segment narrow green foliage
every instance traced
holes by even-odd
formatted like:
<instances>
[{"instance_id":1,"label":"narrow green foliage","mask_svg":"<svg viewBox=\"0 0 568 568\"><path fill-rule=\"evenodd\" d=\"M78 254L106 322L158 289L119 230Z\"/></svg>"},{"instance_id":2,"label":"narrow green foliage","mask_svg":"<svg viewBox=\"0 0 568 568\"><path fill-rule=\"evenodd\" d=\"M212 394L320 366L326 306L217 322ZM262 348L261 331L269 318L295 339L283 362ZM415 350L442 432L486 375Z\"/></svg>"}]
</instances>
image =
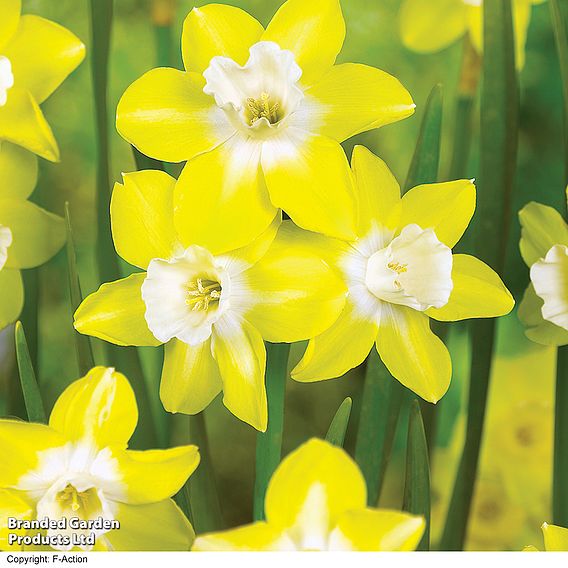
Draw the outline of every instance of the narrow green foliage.
<instances>
[{"instance_id":1,"label":"narrow green foliage","mask_svg":"<svg viewBox=\"0 0 568 568\"><path fill-rule=\"evenodd\" d=\"M412 400L409 417L407 447L406 472L403 506L404 510L414 514L423 516L426 521L426 529L417 550L429 550L430 518L430 475L428 449L420 405L417 400Z\"/></svg>"},{"instance_id":2,"label":"narrow green foliage","mask_svg":"<svg viewBox=\"0 0 568 568\"><path fill-rule=\"evenodd\" d=\"M336 412L331 423L325 438L327 441L337 446L343 447L344 442L349 422L352 406L352 399L348 397L343 400L343 401Z\"/></svg>"},{"instance_id":3,"label":"narrow green foliage","mask_svg":"<svg viewBox=\"0 0 568 568\"><path fill-rule=\"evenodd\" d=\"M15 340L16 352L21 386L27 414L29 421L43 423L47 422L46 414L32 363L23 327L21 322L17 322L15 328Z\"/></svg>"},{"instance_id":4,"label":"narrow green foliage","mask_svg":"<svg viewBox=\"0 0 568 568\"><path fill-rule=\"evenodd\" d=\"M71 309L71 315L75 312L82 300L82 296L79 277L77 269L76 256L72 227L70 217L69 203L65 202L65 215L67 234L67 242L66 249L68 265L68 276L70 293ZM95 366L90 338L88 336L75 332L74 336L77 358L80 374L85 375L91 368Z\"/></svg>"},{"instance_id":5,"label":"narrow green foliage","mask_svg":"<svg viewBox=\"0 0 568 568\"><path fill-rule=\"evenodd\" d=\"M137 170L158 170L165 171L164 163L160 161L149 157L142 153L136 148L132 146L133 155L135 160Z\"/></svg>"},{"instance_id":6,"label":"narrow green foliage","mask_svg":"<svg viewBox=\"0 0 568 568\"><path fill-rule=\"evenodd\" d=\"M257 433L256 458L256 471L254 489L253 514L254 520L264 520L264 500L268 484L273 473L281 460L284 414L284 409L286 382L288 377L288 359L291 345L283 343L267 343L266 385L268 404L268 426L266 432Z\"/></svg>"},{"instance_id":7,"label":"narrow green foliage","mask_svg":"<svg viewBox=\"0 0 568 568\"><path fill-rule=\"evenodd\" d=\"M499 273L503 272L510 214L510 202L514 181L517 147L518 97L515 64L512 12L511 0L495 0L484 4L484 39L483 84L481 103L481 164L475 223L475 243L476 255L487 263ZM472 322L472 357L470 379L466 440L455 483L441 545L442 550L458 550L463 549L478 465L494 347L495 331L495 319L481 319Z\"/></svg>"}]
</instances>

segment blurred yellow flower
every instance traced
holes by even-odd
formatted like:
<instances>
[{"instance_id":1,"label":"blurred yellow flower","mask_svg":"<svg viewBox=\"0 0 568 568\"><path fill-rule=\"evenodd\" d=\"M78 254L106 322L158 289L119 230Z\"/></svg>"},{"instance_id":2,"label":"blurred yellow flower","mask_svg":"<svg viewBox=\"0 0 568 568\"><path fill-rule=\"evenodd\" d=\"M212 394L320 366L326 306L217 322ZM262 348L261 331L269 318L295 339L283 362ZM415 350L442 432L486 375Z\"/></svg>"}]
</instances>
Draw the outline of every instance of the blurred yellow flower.
<instances>
[{"instance_id":1,"label":"blurred yellow flower","mask_svg":"<svg viewBox=\"0 0 568 568\"><path fill-rule=\"evenodd\" d=\"M367 493L364 479L357 465L344 450L319 439L311 439L284 459L274 473L268 487L265 500L266 522L258 522L227 531L202 535L196 539L193 550L200 551L226 551L230 550L247 551L381 551L414 550L422 536L425 526L424 518L392 510L366 508Z\"/></svg>"},{"instance_id":2,"label":"blurred yellow flower","mask_svg":"<svg viewBox=\"0 0 568 568\"><path fill-rule=\"evenodd\" d=\"M175 179L158 170L124 174L124 185L116 184L112 195L111 216L114 241L118 254L128 262L147 271L103 286L84 300L75 315L75 326L78 331L121 345L166 345L160 395L165 408L172 412L199 413L223 390L226 407L240 419L263 431L267 425L267 405L264 379L266 356L263 339L274 342L292 342L307 339L327 329L339 315L345 300L345 289L341 281L325 263L302 244L301 231L288 222L281 224L279 215L264 233L249 245L236 249L220 249L215 237L216 227L205 227L190 241L181 229L192 222L181 215L174 216Z\"/></svg>"},{"instance_id":3,"label":"blurred yellow flower","mask_svg":"<svg viewBox=\"0 0 568 568\"><path fill-rule=\"evenodd\" d=\"M85 47L79 39L69 31L56 23L34 15L21 15L21 0L0 0L0 140L6 140L19 145L36 154L51 161L57 161L59 157L59 150L50 127L39 106L56 90L65 79L81 62L85 55Z\"/></svg>"},{"instance_id":4,"label":"blurred yellow flower","mask_svg":"<svg viewBox=\"0 0 568 568\"><path fill-rule=\"evenodd\" d=\"M239 8L214 3L191 10L185 21L181 40L185 71L165 68L153 69L128 87L117 107L117 127L122 136L146 155L170 162L188 160L175 193L176 212L187 221L179 234L191 242L206 226L214 229L216 246L244 246L263 232L281 207L302 228L346 239L354 237L355 213L349 164L339 143L356 134L400 120L414 113L413 99L399 81L383 71L361 64L334 64L345 37L345 25L338 0L288 0L281 6L265 30L257 20Z\"/></svg>"},{"instance_id":5,"label":"blurred yellow flower","mask_svg":"<svg viewBox=\"0 0 568 568\"><path fill-rule=\"evenodd\" d=\"M519 212L522 229L520 249L524 261L530 269L530 284L525 293L519 308L519 317L526 327L526 335L531 340L544 345L568 345L568 225L560 214L552 208L532 201Z\"/></svg>"},{"instance_id":6,"label":"blurred yellow flower","mask_svg":"<svg viewBox=\"0 0 568 568\"><path fill-rule=\"evenodd\" d=\"M451 250L466 229L475 209L475 185L467 180L419 186L406 193L401 199L399 185L384 162L362 146L354 148L352 163L359 206L357 241L344 242L312 234L311 242L340 272L349 290L345 308L336 323L327 331L311 340L303 358L291 374L296 380L307 382L338 377L363 362L375 343L379 354L392 375L407 387L426 400L436 402L443 396L449 386L451 375L450 355L444 344L430 329L429 318L446 321L505 315L513 308L514 300L500 278L489 266L470 255L453 255Z\"/></svg>"},{"instance_id":7,"label":"blurred yellow flower","mask_svg":"<svg viewBox=\"0 0 568 568\"><path fill-rule=\"evenodd\" d=\"M481 54L483 50L483 0L404 0L400 13L400 30L402 41L407 48L420 53L429 53L439 51L448 47L467 33L477 51ZM532 5L539 4L546 0L513 0L513 11L516 51L516 63L518 68L523 68L525 60L525 48L527 33L530 21Z\"/></svg>"},{"instance_id":8,"label":"blurred yellow flower","mask_svg":"<svg viewBox=\"0 0 568 568\"><path fill-rule=\"evenodd\" d=\"M34 155L19 147L4 141L0 141L0 177L2 184L0 191L0 291L0 329L15 321L20 315L24 300L24 292L20 269L32 268L43 264L56 254L65 242L65 228L63 219L48 212L27 200L34 188L37 180L37 160Z\"/></svg>"},{"instance_id":9,"label":"blurred yellow flower","mask_svg":"<svg viewBox=\"0 0 568 568\"><path fill-rule=\"evenodd\" d=\"M93 549L92 543L73 544L73 539L84 539L94 532L97 550L189 550L194 537L193 528L170 497L180 489L200 462L197 446L176 447L165 450L132 451L126 448L137 424L138 413L133 391L126 378L111 368L95 367L83 378L72 383L61 395L54 406L48 425L11 420L0 420L0 445L3 461L0 477L0 539L8 539L13 530L7 529L8 516L30 521L47 518L53 521L66 519L64 527L41 531L31 528L20 535L30 538L49 538L51 547L60 550ZM104 527L73 529L71 519L82 521L97 521ZM10 545L33 549L35 543L0 541L0 548L5 549ZM104 528L114 521L120 522L120 528Z\"/></svg>"}]
</instances>

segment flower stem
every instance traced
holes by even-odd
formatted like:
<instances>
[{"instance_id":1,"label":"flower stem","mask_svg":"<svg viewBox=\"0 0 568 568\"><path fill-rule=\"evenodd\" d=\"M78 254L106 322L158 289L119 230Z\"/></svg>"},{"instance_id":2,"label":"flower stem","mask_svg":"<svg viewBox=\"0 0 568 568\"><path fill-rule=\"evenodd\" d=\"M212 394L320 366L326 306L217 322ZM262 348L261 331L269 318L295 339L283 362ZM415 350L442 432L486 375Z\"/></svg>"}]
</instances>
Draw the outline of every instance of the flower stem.
<instances>
[{"instance_id":1,"label":"flower stem","mask_svg":"<svg viewBox=\"0 0 568 568\"><path fill-rule=\"evenodd\" d=\"M171 67L173 58L172 49L173 45L172 26L176 11L177 0L152 0L151 12L151 16L154 27L157 55L156 59L158 67Z\"/></svg>"},{"instance_id":2,"label":"flower stem","mask_svg":"<svg viewBox=\"0 0 568 568\"><path fill-rule=\"evenodd\" d=\"M281 460L286 382L288 377L288 359L291 345L283 343L267 343L266 385L268 404L268 426L266 432L257 434L256 455L256 472L254 488L253 515L255 521L264 519L264 501L267 487L271 477Z\"/></svg>"},{"instance_id":3,"label":"flower stem","mask_svg":"<svg viewBox=\"0 0 568 568\"><path fill-rule=\"evenodd\" d=\"M477 255L499 273L503 271L510 213L510 197L514 183L518 133L517 129L518 97L514 53L513 25L511 0L496 0L484 3L484 36L483 87L481 101L481 165L477 215L475 227L475 247ZM466 439L449 507L445 528L441 542L441 550L458 550L463 549L477 470L484 423L495 336L495 319L480 319L472 322L472 357L470 379Z\"/></svg>"}]
</instances>

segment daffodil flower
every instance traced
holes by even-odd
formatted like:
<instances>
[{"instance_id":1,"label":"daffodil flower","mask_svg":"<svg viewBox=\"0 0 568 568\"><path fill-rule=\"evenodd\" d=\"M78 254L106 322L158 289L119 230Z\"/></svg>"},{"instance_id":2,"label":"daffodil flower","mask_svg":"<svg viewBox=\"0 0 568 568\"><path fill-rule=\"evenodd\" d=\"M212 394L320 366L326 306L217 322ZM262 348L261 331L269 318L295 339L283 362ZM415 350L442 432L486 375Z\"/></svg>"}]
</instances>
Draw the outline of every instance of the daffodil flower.
<instances>
[{"instance_id":1,"label":"daffodil flower","mask_svg":"<svg viewBox=\"0 0 568 568\"><path fill-rule=\"evenodd\" d=\"M393 551L414 550L422 536L425 526L424 518L392 510L367 508L367 490L364 478L357 465L344 450L319 439L311 439L289 455L281 462L271 478L265 498L266 520L227 531L202 535L197 538L193 547L194 551Z\"/></svg>"},{"instance_id":2,"label":"daffodil flower","mask_svg":"<svg viewBox=\"0 0 568 568\"><path fill-rule=\"evenodd\" d=\"M568 225L555 209L532 201L524 207L519 213L522 230L520 249L524 261L530 269L530 282L519 308L519 317L527 328L525 332L528 338L540 344L561 346L568 344Z\"/></svg>"},{"instance_id":3,"label":"daffodil flower","mask_svg":"<svg viewBox=\"0 0 568 568\"><path fill-rule=\"evenodd\" d=\"M59 160L59 150L51 129L39 107L60 85L65 79L81 62L85 55L85 47L79 39L69 31L56 23L34 15L21 15L21 0L0 0L0 140L5 140L17 144L42 157L52 161Z\"/></svg>"},{"instance_id":4,"label":"daffodil flower","mask_svg":"<svg viewBox=\"0 0 568 568\"><path fill-rule=\"evenodd\" d=\"M543 523L542 527L545 549L546 552L568 552L568 529L560 526ZM523 550L534 552L539 550L535 547L529 546Z\"/></svg>"},{"instance_id":5,"label":"daffodil flower","mask_svg":"<svg viewBox=\"0 0 568 568\"><path fill-rule=\"evenodd\" d=\"M363 362L375 343L380 356L392 375L404 385L426 400L435 403L447 391L451 376L451 361L446 345L430 330L429 319L452 321L478 317L486 318L507 314L514 305L512 296L494 271L475 257L463 254L453 255L451 250L466 229L475 209L475 185L467 180L419 186L406 193L401 199L399 186L385 164L364 147L356 146L352 161L359 204L358 239L351 241L340 241L313 234L311 243L337 267L349 290L345 308L334 325L327 331L311 340L303 358L292 373L294 379L306 382L338 377Z\"/></svg>"},{"instance_id":6,"label":"daffodil flower","mask_svg":"<svg viewBox=\"0 0 568 568\"><path fill-rule=\"evenodd\" d=\"M15 321L20 315L24 300L24 291L20 270L39 266L55 255L65 242L65 233L64 220L58 216L48 212L27 200L34 188L37 180L37 160L34 155L17 146L0 140L0 178L2 182L0 193L0 291L0 329Z\"/></svg>"},{"instance_id":7,"label":"daffodil flower","mask_svg":"<svg viewBox=\"0 0 568 568\"><path fill-rule=\"evenodd\" d=\"M404 0L400 14L400 30L402 41L407 48L420 53L430 53L439 51L448 47L467 33L479 54L483 53L483 0ZM518 68L523 68L525 60L525 47L528 29L530 21L532 5L539 4L546 0L512 0L516 50L516 63Z\"/></svg>"},{"instance_id":8,"label":"daffodil flower","mask_svg":"<svg viewBox=\"0 0 568 568\"><path fill-rule=\"evenodd\" d=\"M356 134L400 120L414 113L413 100L398 80L381 70L358 64L333 65L345 37L345 25L338 0L289 0L282 5L265 30L255 18L233 6L212 4L191 10L184 23L182 43L185 71L165 68L153 69L128 87L117 107L117 127L122 136L144 153L155 158L175 162L188 160L175 194L176 212L187 221L180 234L190 241L206 227L213 227L217 246L244 246L264 231L282 207L298 226L342 238L354 237L355 210L349 166L340 142Z\"/></svg>"},{"instance_id":9,"label":"daffodil flower","mask_svg":"<svg viewBox=\"0 0 568 568\"><path fill-rule=\"evenodd\" d=\"M194 537L193 528L170 497L180 489L200 462L197 446L184 446L161 450L136 451L127 449L127 444L135 429L138 419L136 400L128 380L112 368L96 367L83 378L71 383L56 402L47 425L11 420L0 420L0 444L3 460L0 476L0 537L8 538L6 531L7 517L28 520L47 518L54 521L66 520L65 527L47 529L44 535L53 540L52 548L68 550L73 547L61 538L94 532L96 539L95 549L120 550L189 550ZM73 518L83 521L118 521L120 528L110 530L102 528L75 530L70 526ZM26 536L32 536L39 531L30 529ZM92 545L78 547L88 550Z\"/></svg>"},{"instance_id":10,"label":"daffodil flower","mask_svg":"<svg viewBox=\"0 0 568 568\"><path fill-rule=\"evenodd\" d=\"M219 250L214 227L205 228L190 241L179 229L192 222L174 214L175 180L163 172L146 171L124 175L124 185L116 184L112 195L111 216L114 241L119 255L128 262L145 270L113 283L105 284L95 293L85 299L75 314L75 326L78 331L121 345L166 345L161 387L162 402L168 411L194 414L203 410L222 389L224 394L224 403L233 414L261 431L267 427L267 407L264 379L266 354L263 339L272 342L291 342L309 338L327 329L339 315L345 300L345 288L331 269L298 241L300 230L276 218L265 232L249 245L233 250Z\"/></svg>"}]
</instances>

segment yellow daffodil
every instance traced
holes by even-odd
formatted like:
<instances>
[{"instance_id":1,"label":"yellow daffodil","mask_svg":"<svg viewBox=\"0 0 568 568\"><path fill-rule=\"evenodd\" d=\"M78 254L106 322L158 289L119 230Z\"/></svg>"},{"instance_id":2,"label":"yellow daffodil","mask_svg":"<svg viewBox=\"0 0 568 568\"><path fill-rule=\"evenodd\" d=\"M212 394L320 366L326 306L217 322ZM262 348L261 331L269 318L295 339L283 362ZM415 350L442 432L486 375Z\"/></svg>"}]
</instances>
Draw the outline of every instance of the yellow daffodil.
<instances>
[{"instance_id":1,"label":"yellow daffodil","mask_svg":"<svg viewBox=\"0 0 568 568\"><path fill-rule=\"evenodd\" d=\"M307 382L339 377L363 361L375 342L379 355L393 376L424 399L434 403L443 396L449 386L451 374L451 361L446 345L430 330L429 317L441 321L454 321L469 318L500 316L509 312L514 304L512 296L494 271L475 257L463 254L453 255L451 250L466 229L475 209L475 185L469 180L419 186L406 193L401 199L399 185L385 164L364 147L356 146L352 161L359 204L358 238L350 243L312 234L312 243L340 272L349 290L345 308L335 324L327 331L310 341L304 357L291 374L296 380Z\"/></svg>"},{"instance_id":2,"label":"yellow daffodil","mask_svg":"<svg viewBox=\"0 0 568 568\"><path fill-rule=\"evenodd\" d=\"M0 191L0 291L0 329L15 321L20 315L24 300L24 292L20 269L32 268L43 264L56 254L65 241L65 228L63 219L48 212L27 200L34 188L37 180L37 158L23 149L4 141L0 141L0 177L2 184Z\"/></svg>"},{"instance_id":3,"label":"yellow daffodil","mask_svg":"<svg viewBox=\"0 0 568 568\"><path fill-rule=\"evenodd\" d=\"M9 533L24 535L30 539L50 539L49 546L58 550L93 549L93 543L77 544L79 539L95 535L95 549L118 550L189 550L194 537L193 528L170 497L180 489L200 462L197 446L176 447L165 450L132 451L126 447L139 419L133 390L125 377L111 368L95 367L83 378L72 383L61 395L54 406L48 425L11 420L0 420L0 444L3 460L0 476L0 538L9 539ZM48 519L55 522L65 519L63 526L46 528L41 532L24 524L19 531L9 530L8 517L27 521ZM0 549L8 545L30 547L28 542L0 542ZM81 521L82 527L74 528Z\"/></svg>"},{"instance_id":4,"label":"yellow daffodil","mask_svg":"<svg viewBox=\"0 0 568 568\"><path fill-rule=\"evenodd\" d=\"M265 500L266 522L259 522L223 532L201 535L196 539L193 550L200 551L304 551L383 551L414 550L422 536L425 526L424 518L397 511L366 508L367 492L364 478L357 465L344 450L319 439L312 439L298 448L283 460L274 473L269 484Z\"/></svg>"},{"instance_id":5,"label":"yellow daffodil","mask_svg":"<svg viewBox=\"0 0 568 568\"><path fill-rule=\"evenodd\" d=\"M530 269L530 284L525 293L519 309L519 317L527 328L525 333L530 340L547 345L568 345L568 225L557 211L548 206L532 202L522 209L519 213L522 230L520 249L524 261Z\"/></svg>"},{"instance_id":6,"label":"yellow daffodil","mask_svg":"<svg viewBox=\"0 0 568 568\"><path fill-rule=\"evenodd\" d=\"M266 354L263 340L275 342L292 342L313 337L330 326L340 313L345 299L345 288L331 269L299 242L299 231L288 222L280 226L280 217L276 218L265 232L249 245L234 250L218 249L215 226L206 227L190 241L179 228L192 222L174 213L175 180L163 172L145 171L124 175L124 185L116 184L112 195L111 212L113 236L117 251L126 261L145 270L120 281L104 285L84 301L75 314L75 326L78 331L121 345L166 345L161 387L162 402L168 411L194 414L202 411L222 389L227 409L239 418L260 430L266 430L267 412L264 378Z\"/></svg>"},{"instance_id":7,"label":"yellow daffodil","mask_svg":"<svg viewBox=\"0 0 568 568\"><path fill-rule=\"evenodd\" d=\"M188 160L175 193L176 213L186 220L180 232L190 242L206 227L214 228L216 246L244 246L264 231L282 207L300 227L342 238L354 237L355 213L349 164L339 143L351 136L407 117L414 112L413 100L398 80L383 71L361 64L333 65L345 37L345 25L338 0L289 0L282 5L265 30L258 21L244 11L228 5L212 4L191 10L184 23L182 45L185 71L165 68L154 69L135 81L124 94L117 108L117 127L122 136L144 153L155 158L175 162Z\"/></svg>"},{"instance_id":8,"label":"yellow daffodil","mask_svg":"<svg viewBox=\"0 0 568 568\"><path fill-rule=\"evenodd\" d=\"M400 14L400 31L403 43L407 48L420 53L429 53L439 51L449 46L467 33L477 51L481 54L483 50L483 0L404 0ZM516 50L516 62L518 68L523 68L525 59L525 47L528 29L530 21L532 5L539 4L545 0L513 0L513 10Z\"/></svg>"},{"instance_id":9,"label":"yellow daffodil","mask_svg":"<svg viewBox=\"0 0 568 568\"><path fill-rule=\"evenodd\" d=\"M59 160L59 150L50 127L39 106L56 90L65 79L83 60L85 53L85 47L79 39L69 31L56 23L34 15L21 15L21 0L0 0L0 140L6 140L19 145L40 156L52 161Z\"/></svg>"},{"instance_id":10,"label":"yellow daffodil","mask_svg":"<svg viewBox=\"0 0 568 568\"><path fill-rule=\"evenodd\" d=\"M568 552L568 528L560 527L560 526L543 523L542 530L544 539L545 551L550 552ZM524 549L526 551L539 551L535 546L529 546Z\"/></svg>"}]
</instances>

